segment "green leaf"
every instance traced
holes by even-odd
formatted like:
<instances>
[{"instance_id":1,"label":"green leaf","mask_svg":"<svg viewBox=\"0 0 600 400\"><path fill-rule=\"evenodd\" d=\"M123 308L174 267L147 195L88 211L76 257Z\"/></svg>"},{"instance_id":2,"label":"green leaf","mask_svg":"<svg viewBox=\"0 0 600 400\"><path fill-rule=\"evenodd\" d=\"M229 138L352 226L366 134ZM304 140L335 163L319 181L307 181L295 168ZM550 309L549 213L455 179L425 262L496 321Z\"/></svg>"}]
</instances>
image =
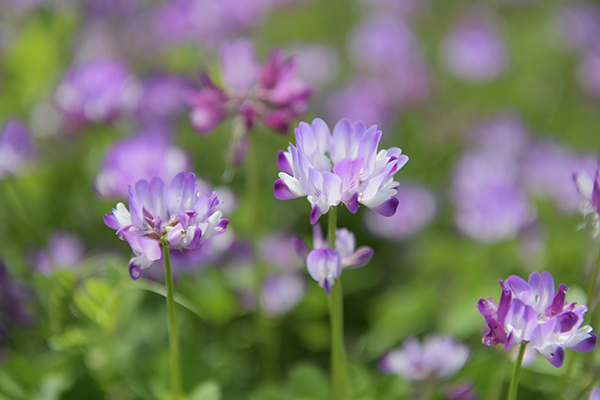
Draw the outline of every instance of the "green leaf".
<instances>
[{"instance_id":1,"label":"green leaf","mask_svg":"<svg viewBox=\"0 0 600 400\"><path fill-rule=\"evenodd\" d=\"M216 382L212 381L205 381L197 386L192 392L189 397L189 400L221 400L222 394L221 387Z\"/></svg>"}]
</instances>

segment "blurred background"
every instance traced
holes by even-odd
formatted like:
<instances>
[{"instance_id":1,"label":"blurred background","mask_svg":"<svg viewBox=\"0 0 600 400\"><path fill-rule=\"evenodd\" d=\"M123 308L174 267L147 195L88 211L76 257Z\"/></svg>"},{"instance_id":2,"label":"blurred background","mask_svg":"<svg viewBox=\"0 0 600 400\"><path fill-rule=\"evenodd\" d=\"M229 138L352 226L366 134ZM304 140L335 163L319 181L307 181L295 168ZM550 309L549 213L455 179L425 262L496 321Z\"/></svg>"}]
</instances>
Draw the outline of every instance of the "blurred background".
<instances>
[{"instance_id":1,"label":"blurred background","mask_svg":"<svg viewBox=\"0 0 600 400\"><path fill-rule=\"evenodd\" d=\"M310 208L304 198L282 202L273 198L277 152L286 148L298 121L322 117L332 128L341 117L377 125L383 131L382 148L399 146L411 159L395 178L400 181L398 210L393 217L382 217L362 206L356 216L340 208L337 225L354 231L358 245L372 246L376 252L368 266L343 272L346 340L352 384L357 399L387 400L412 398L422 383L378 370L378 359L408 338L447 333L470 347L470 359L458 373L436 384L431 399L502 399L513 365L505 351L481 345L485 321L475 308L479 298L500 297L499 279L515 274L525 278L533 271L547 271L571 288L566 299L584 303L598 244L582 226L581 198L572 181L574 172L597 173L600 144L600 2L521 0L461 1L427 0L0 0L0 389L0 399L169 399L167 329L162 264L153 265L140 280L132 281L126 268L132 252L101 219L120 201L127 202L127 185L156 175L167 181L182 168L196 173L205 194L217 190L230 223L227 234L205 242L200 252L173 254L184 389L191 400L323 400L332 399L329 384L329 326L325 295L293 253L289 240L296 234L311 243ZM243 166L229 166L225 156L233 122L229 118L208 134L198 134L191 125L187 94L201 87L201 71L221 86L218 46L236 38L250 38L262 63L274 47L297 60L297 77L315 89L306 113L291 124L288 134L274 133L258 123L252 133L260 165L260 208L248 205ZM269 372L260 361L252 313L257 300L252 291L252 263L245 235L255 235L267 277L260 300L269 317L271 358ZM540 356L522 371L520 399L551 399L566 368L556 369ZM570 394L575 398L599 365L597 349L574 371ZM471 386L465 395L451 390Z\"/></svg>"}]
</instances>

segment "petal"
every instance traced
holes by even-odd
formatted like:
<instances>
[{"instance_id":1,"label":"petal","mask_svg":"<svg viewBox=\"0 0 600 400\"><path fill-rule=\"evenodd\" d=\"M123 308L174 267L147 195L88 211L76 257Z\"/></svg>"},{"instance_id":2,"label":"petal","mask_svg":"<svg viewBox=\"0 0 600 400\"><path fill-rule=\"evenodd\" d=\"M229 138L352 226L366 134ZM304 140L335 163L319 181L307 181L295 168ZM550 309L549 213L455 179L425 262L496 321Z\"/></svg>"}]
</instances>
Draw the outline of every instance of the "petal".
<instances>
[{"instance_id":1,"label":"petal","mask_svg":"<svg viewBox=\"0 0 600 400\"><path fill-rule=\"evenodd\" d=\"M247 39L239 39L235 41L223 43L219 50L219 54L223 80L227 86L242 93L246 92L257 82L259 66L258 60L252 42Z\"/></svg>"},{"instance_id":2,"label":"petal","mask_svg":"<svg viewBox=\"0 0 600 400\"><path fill-rule=\"evenodd\" d=\"M345 268L351 269L361 267L367 264L373 256L374 252L372 248L367 246L362 246L355 251L350 258L346 260L343 266Z\"/></svg>"},{"instance_id":3,"label":"petal","mask_svg":"<svg viewBox=\"0 0 600 400\"><path fill-rule=\"evenodd\" d=\"M277 165L281 171L290 175L293 175L293 171L290 165L286 156L286 153L282 150L281 149L278 153L277 161Z\"/></svg>"},{"instance_id":4,"label":"petal","mask_svg":"<svg viewBox=\"0 0 600 400\"><path fill-rule=\"evenodd\" d=\"M274 186L274 197L279 200L287 200L296 198L301 196L292 193L288 187L282 179L279 179L275 181Z\"/></svg>"},{"instance_id":5,"label":"petal","mask_svg":"<svg viewBox=\"0 0 600 400\"><path fill-rule=\"evenodd\" d=\"M574 351L582 353L586 353L592 351L595 347L597 336L591 332L590 337L581 341L577 344L574 346L569 346L569 350L570 349Z\"/></svg>"},{"instance_id":6,"label":"petal","mask_svg":"<svg viewBox=\"0 0 600 400\"><path fill-rule=\"evenodd\" d=\"M310 224L313 225L317 222L322 214L322 213L319 206L317 205L316 205L312 207L310 217Z\"/></svg>"},{"instance_id":7,"label":"petal","mask_svg":"<svg viewBox=\"0 0 600 400\"><path fill-rule=\"evenodd\" d=\"M306 263L306 260L311 250L305 241L298 237L293 237L291 240L291 244L294 251L296 255L302 262Z\"/></svg>"},{"instance_id":8,"label":"petal","mask_svg":"<svg viewBox=\"0 0 600 400\"><path fill-rule=\"evenodd\" d=\"M399 204L399 200L395 197L391 197L379 205L375 207L371 207L371 209L383 216L390 217L394 215Z\"/></svg>"}]
</instances>

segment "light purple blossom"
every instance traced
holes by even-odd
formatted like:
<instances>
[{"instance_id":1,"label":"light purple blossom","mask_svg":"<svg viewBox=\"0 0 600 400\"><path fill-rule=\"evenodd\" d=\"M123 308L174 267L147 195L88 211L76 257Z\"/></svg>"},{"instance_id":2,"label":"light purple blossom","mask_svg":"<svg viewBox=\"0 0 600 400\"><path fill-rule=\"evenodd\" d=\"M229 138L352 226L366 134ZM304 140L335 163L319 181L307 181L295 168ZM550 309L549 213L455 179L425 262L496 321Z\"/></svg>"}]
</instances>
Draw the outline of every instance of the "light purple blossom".
<instances>
[{"instance_id":1,"label":"light purple blossom","mask_svg":"<svg viewBox=\"0 0 600 400\"><path fill-rule=\"evenodd\" d=\"M559 8L553 22L553 27L555 31L556 42L566 48L579 51L586 50L595 43L597 38L600 33L600 9L599 5L589 2L570 2Z\"/></svg>"},{"instance_id":2,"label":"light purple blossom","mask_svg":"<svg viewBox=\"0 0 600 400\"><path fill-rule=\"evenodd\" d=\"M88 122L109 122L121 114L132 110L136 107L140 92L139 83L133 78L125 64L119 61L107 60L93 60L71 66L65 73L56 91L54 99L56 106L65 114L69 127L76 128Z\"/></svg>"},{"instance_id":3,"label":"light purple blossom","mask_svg":"<svg viewBox=\"0 0 600 400\"><path fill-rule=\"evenodd\" d=\"M32 161L34 152L28 129L18 120L13 118L7 121L0 134L0 179L4 178L10 175L16 174L29 167Z\"/></svg>"},{"instance_id":4,"label":"light purple blossom","mask_svg":"<svg viewBox=\"0 0 600 400\"><path fill-rule=\"evenodd\" d=\"M116 231L117 236L129 243L135 255L130 261L129 270L132 279L138 279L147 268L162 257L162 245L169 245L174 247L195 250L201 247L201 240L224 233L228 222L216 208L219 202L215 192L210 197L200 196L194 174L181 171L173 178L168 188L160 178L155 177L149 182L141 179L133 186L129 186L129 211L123 203L118 203L115 209L104 216L105 224Z\"/></svg>"},{"instance_id":5,"label":"light purple blossom","mask_svg":"<svg viewBox=\"0 0 600 400\"><path fill-rule=\"evenodd\" d=\"M298 273L283 273L279 274L271 274L263 282L261 294L261 304L267 315L272 317L284 314L299 304L306 294L306 281Z\"/></svg>"},{"instance_id":6,"label":"light purple blossom","mask_svg":"<svg viewBox=\"0 0 600 400\"><path fill-rule=\"evenodd\" d=\"M589 400L600 400L600 386L598 387L596 387L590 394Z\"/></svg>"},{"instance_id":7,"label":"light purple blossom","mask_svg":"<svg viewBox=\"0 0 600 400\"><path fill-rule=\"evenodd\" d=\"M379 362L379 369L386 374L396 374L409 381L416 381L432 379L443 379L455 375L466 363L470 356L469 348L448 335L428 335L422 342L414 337L406 339L400 348L390 351L383 356Z\"/></svg>"},{"instance_id":8,"label":"light purple blossom","mask_svg":"<svg viewBox=\"0 0 600 400\"><path fill-rule=\"evenodd\" d=\"M556 292L552 276L548 272L541 273L535 272L530 275L528 282L517 276L512 275L505 282L501 281L502 294L498 305L490 296L489 301L481 298L477 307L486 320L488 327L482 340L483 344L490 346L503 343L504 350L510 350L514 345L525 341L530 342L531 346L548 359L553 366L558 367L563 365L565 348L580 352L589 352L595 347L596 337L589 325L583 326L584 315L588 310L586 306L566 302L565 298L568 287L562 283Z\"/></svg>"},{"instance_id":9,"label":"light purple blossom","mask_svg":"<svg viewBox=\"0 0 600 400\"><path fill-rule=\"evenodd\" d=\"M185 110L186 106L186 95L189 88L189 83L184 79L176 75L160 74L152 77L145 81L143 87L138 106L138 115L141 120L165 120L177 115Z\"/></svg>"},{"instance_id":10,"label":"light purple blossom","mask_svg":"<svg viewBox=\"0 0 600 400\"><path fill-rule=\"evenodd\" d=\"M48 241L47 250L40 250L36 255L33 261L35 268L45 275L50 275L51 272L58 269L72 269L78 265L84 259L85 253L85 246L81 239L75 235L68 232L59 231L52 234Z\"/></svg>"},{"instance_id":11,"label":"light purple blossom","mask_svg":"<svg viewBox=\"0 0 600 400\"><path fill-rule=\"evenodd\" d=\"M149 180L156 176L164 181L170 180L180 171L190 167L190 156L181 149L170 144L169 133L162 125L153 125L146 128L137 135L120 141L114 142L105 154L100 171L95 181L95 189L100 196L107 198L114 197L123 198L128 195L127 187L134 184L141 179Z\"/></svg>"},{"instance_id":12,"label":"light purple blossom","mask_svg":"<svg viewBox=\"0 0 600 400\"><path fill-rule=\"evenodd\" d=\"M375 235L382 238L400 241L406 240L414 236L430 224L435 216L437 207L437 202L433 193L426 186L410 183L402 183L401 188L395 196L398 200L398 206L396 212L393 216L387 217L381 215L374 212L369 212L365 214L365 223L368 229Z\"/></svg>"},{"instance_id":13,"label":"light purple blossom","mask_svg":"<svg viewBox=\"0 0 600 400\"><path fill-rule=\"evenodd\" d=\"M246 39L240 39L236 41L223 43L220 48L219 54L223 84L223 90L215 85L206 75L202 76L203 89L189 94L188 103L192 108L191 117L192 125L202 134L210 131L231 113L242 116L246 126L250 129L259 118L270 129L285 133L292 118L301 115L307 109L307 102L313 91L311 87L296 78L296 62L292 59L286 58L280 49L273 50L264 64L260 65L252 43Z\"/></svg>"},{"instance_id":14,"label":"light purple blossom","mask_svg":"<svg viewBox=\"0 0 600 400\"><path fill-rule=\"evenodd\" d=\"M493 19L487 13L473 12L465 16L453 29L445 40L442 46L442 58L448 71L458 78L468 82L475 83L492 80L498 77L506 70L508 63L508 55L500 32Z\"/></svg>"},{"instance_id":15,"label":"light purple blossom","mask_svg":"<svg viewBox=\"0 0 600 400\"><path fill-rule=\"evenodd\" d=\"M312 225L333 206L343 203L353 213L357 213L359 202L385 216L393 215L399 201L394 197L398 183L393 180L394 175L409 160L398 147L377 151L382 132L374 125L368 128L360 121L353 124L347 119L339 120L332 133L326 123L321 118L315 118L311 124L302 121L295 131L296 146L290 144L287 150L278 153L279 178L274 185L274 194L277 199L284 200L306 196L312 207L310 221Z\"/></svg>"}]
</instances>

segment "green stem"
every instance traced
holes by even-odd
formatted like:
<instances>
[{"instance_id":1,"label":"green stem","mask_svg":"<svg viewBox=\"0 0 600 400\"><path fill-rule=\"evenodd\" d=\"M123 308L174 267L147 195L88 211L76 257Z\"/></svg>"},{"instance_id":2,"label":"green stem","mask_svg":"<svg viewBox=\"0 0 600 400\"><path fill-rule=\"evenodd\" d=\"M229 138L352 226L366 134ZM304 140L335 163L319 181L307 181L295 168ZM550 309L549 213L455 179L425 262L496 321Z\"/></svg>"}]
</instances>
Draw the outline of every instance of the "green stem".
<instances>
[{"instance_id":1,"label":"green stem","mask_svg":"<svg viewBox=\"0 0 600 400\"><path fill-rule=\"evenodd\" d=\"M587 303L588 311L585 320L584 324L588 324L591 322L592 316L594 309L594 296L600 268L600 248L597 254L591 280L588 289L588 298Z\"/></svg>"},{"instance_id":2,"label":"green stem","mask_svg":"<svg viewBox=\"0 0 600 400\"><path fill-rule=\"evenodd\" d=\"M510 385L509 390L508 400L516 400L517 398L518 383L520 378L521 368L525 352L526 347L528 343L527 341L523 341L520 346L518 356L516 360Z\"/></svg>"},{"instance_id":3,"label":"green stem","mask_svg":"<svg viewBox=\"0 0 600 400\"><path fill-rule=\"evenodd\" d=\"M176 321L173 282L171 268L169 245L165 241L163 244L163 251L165 271L165 278L167 294L168 332L169 330L170 360L171 388L172 392L172 400L179 400L181 391L180 369L178 331Z\"/></svg>"},{"instance_id":4,"label":"green stem","mask_svg":"<svg viewBox=\"0 0 600 400\"><path fill-rule=\"evenodd\" d=\"M346 356L344 343L343 320L343 299L342 282L340 277L335 283L331 289L330 294L327 298L330 316L331 336L331 371L335 400L350 400L351 398L348 375L346 365ZM337 216L337 209L333 207L329 210L328 233L329 248L335 249L335 245Z\"/></svg>"}]
</instances>

